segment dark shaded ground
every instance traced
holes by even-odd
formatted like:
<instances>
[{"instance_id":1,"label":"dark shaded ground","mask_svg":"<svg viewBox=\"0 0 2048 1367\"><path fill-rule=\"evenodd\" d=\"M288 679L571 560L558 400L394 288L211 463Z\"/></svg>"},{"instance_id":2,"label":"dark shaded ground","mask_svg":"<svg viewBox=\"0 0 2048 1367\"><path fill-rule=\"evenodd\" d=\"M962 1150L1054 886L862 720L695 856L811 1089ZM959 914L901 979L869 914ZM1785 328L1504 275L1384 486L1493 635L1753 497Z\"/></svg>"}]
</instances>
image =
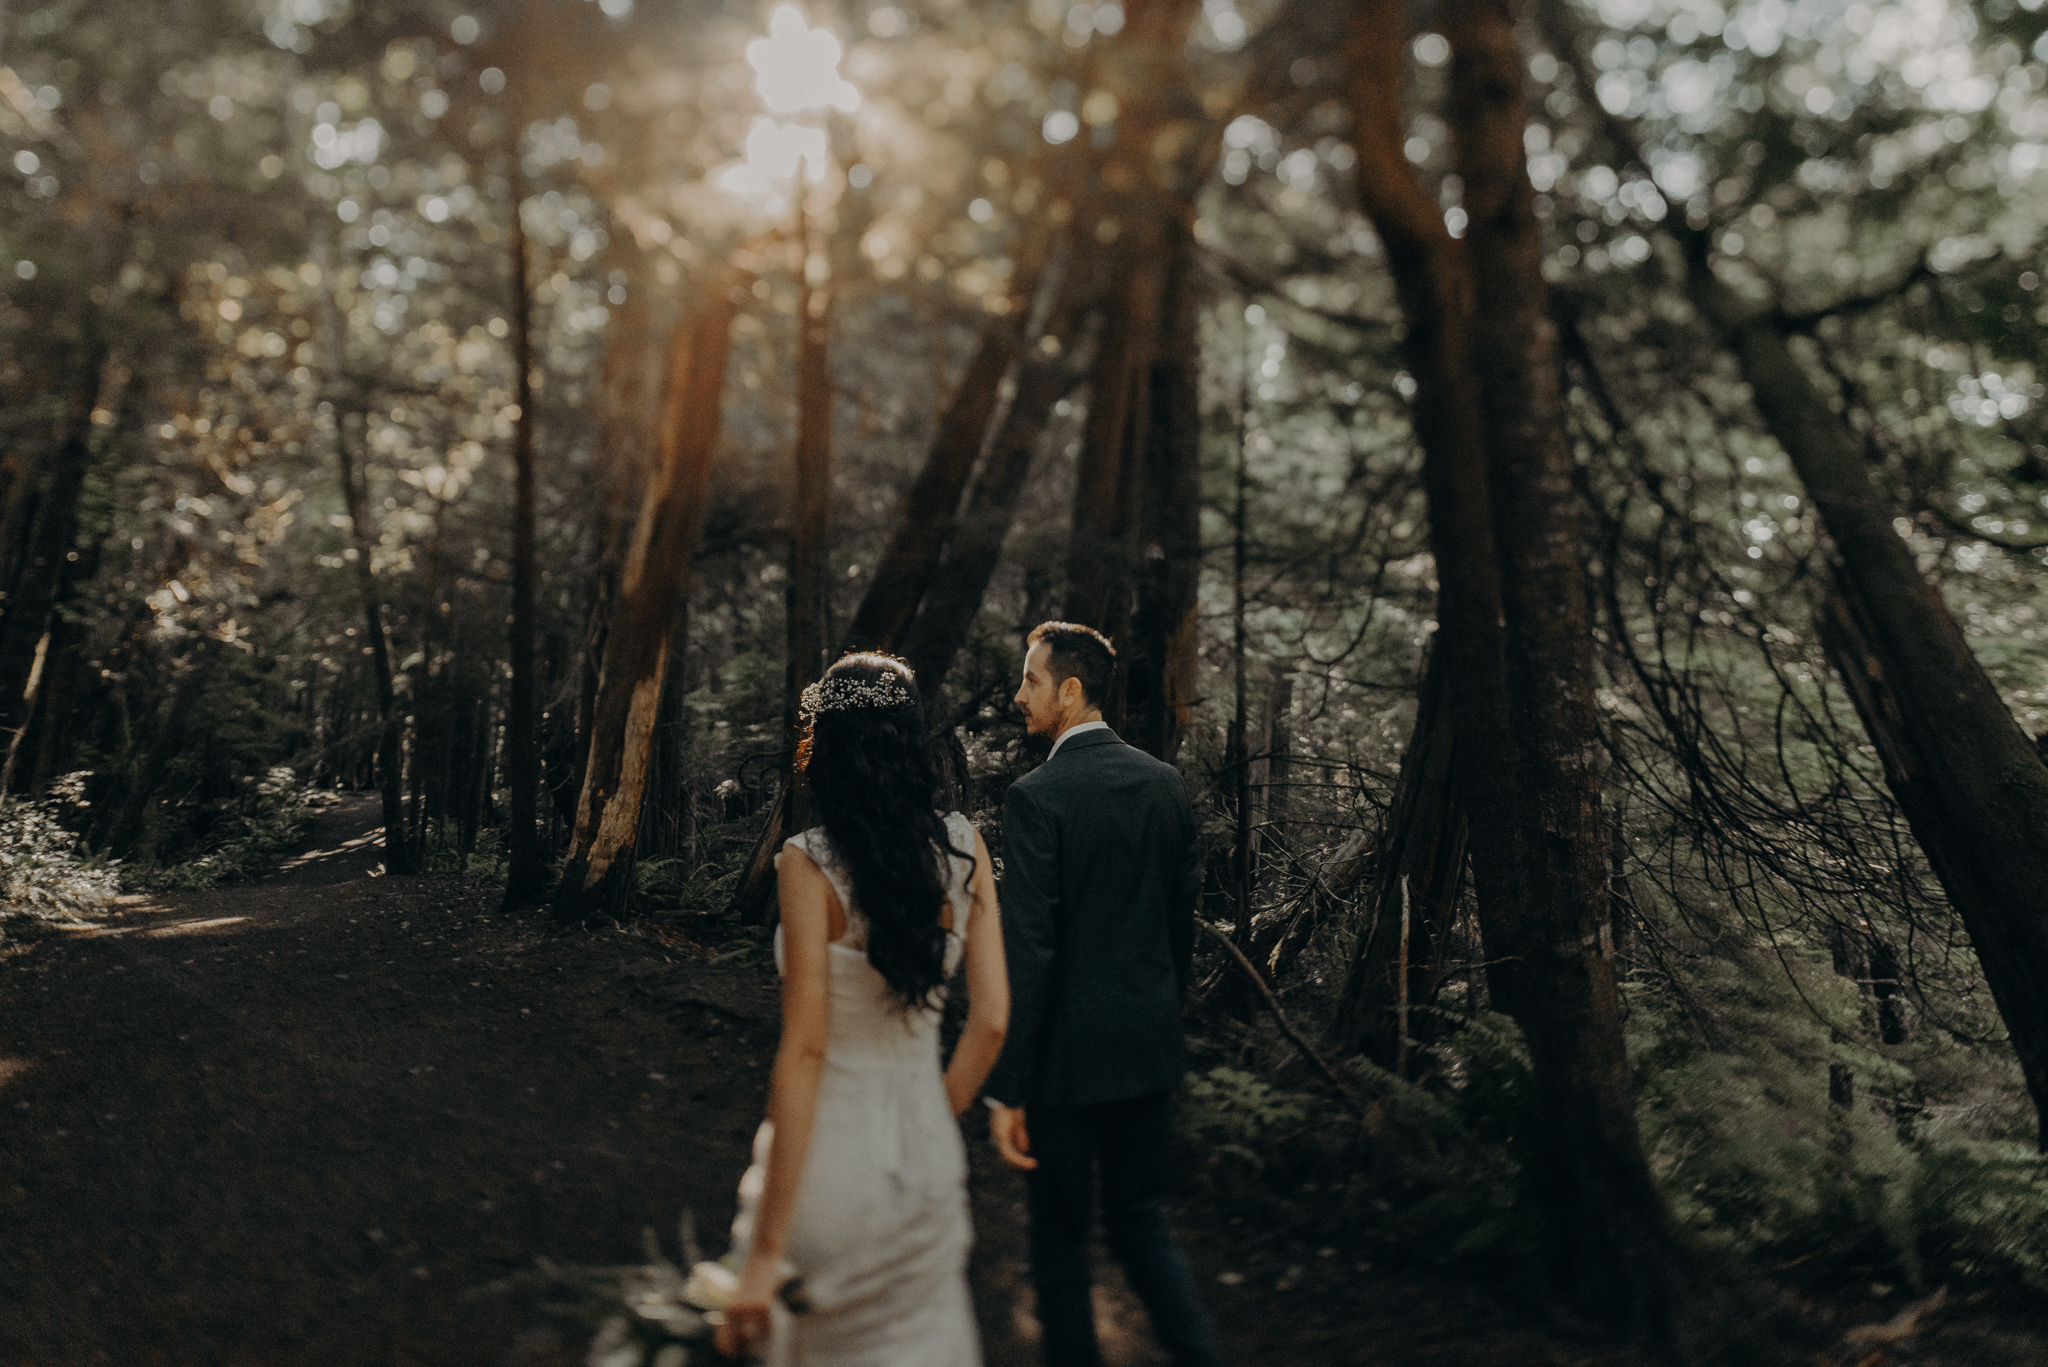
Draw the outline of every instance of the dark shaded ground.
<instances>
[{"instance_id":1,"label":"dark shaded ground","mask_svg":"<svg viewBox=\"0 0 2048 1367\"><path fill-rule=\"evenodd\" d=\"M86 1364L501 1364L518 1367L582 1363L583 1343L529 1297L464 1295L544 1256L570 1263L635 1261L643 1225L672 1232L679 1210L693 1208L712 1248L721 1247L748 1141L760 1114L778 1021L772 969L753 954L710 960L682 930L550 936L538 913L501 917L493 890L457 877L381 878L374 801L350 799L321 816L308 852L253 885L122 903L98 923L0 944L0 1363L7 1367ZM1195 1209L1185 1213L1189 1249L1236 1361L1245 1363L1594 1364L1619 1358L1550 1334L1495 1297L1473 1288L1365 1273L1342 1254ZM991 1367L1034 1363L1019 1184L975 1133L976 1286ZM1831 1360L2011 1364L2048 1361L2037 1341L1977 1317L1970 1330L1925 1335L1903 1356ZM1141 1320L1109 1276L1100 1312L1113 1362L1154 1363ZM1886 1318L1897 1306L1873 1307L1844 1321Z\"/></svg>"}]
</instances>

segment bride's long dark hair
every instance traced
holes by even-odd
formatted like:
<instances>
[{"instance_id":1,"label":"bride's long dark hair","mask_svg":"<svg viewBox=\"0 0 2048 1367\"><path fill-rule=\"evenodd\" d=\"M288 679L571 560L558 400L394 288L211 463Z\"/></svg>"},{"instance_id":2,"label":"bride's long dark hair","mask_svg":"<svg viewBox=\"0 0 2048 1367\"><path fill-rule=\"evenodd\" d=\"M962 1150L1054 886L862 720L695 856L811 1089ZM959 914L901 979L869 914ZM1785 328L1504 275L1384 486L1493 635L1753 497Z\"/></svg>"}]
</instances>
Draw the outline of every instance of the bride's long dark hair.
<instances>
[{"instance_id":1,"label":"bride's long dark hair","mask_svg":"<svg viewBox=\"0 0 2048 1367\"><path fill-rule=\"evenodd\" d=\"M948 852L972 858L972 850L953 850L944 822L935 809L937 775L925 731L921 696L910 668L895 657L865 651L840 658L806 697L809 724L798 751L798 764L807 777L810 796L835 853L851 879L854 899L867 924L867 958L905 1008L928 1005L944 978L945 931L938 918L945 898L944 863Z\"/></svg>"}]
</instances>

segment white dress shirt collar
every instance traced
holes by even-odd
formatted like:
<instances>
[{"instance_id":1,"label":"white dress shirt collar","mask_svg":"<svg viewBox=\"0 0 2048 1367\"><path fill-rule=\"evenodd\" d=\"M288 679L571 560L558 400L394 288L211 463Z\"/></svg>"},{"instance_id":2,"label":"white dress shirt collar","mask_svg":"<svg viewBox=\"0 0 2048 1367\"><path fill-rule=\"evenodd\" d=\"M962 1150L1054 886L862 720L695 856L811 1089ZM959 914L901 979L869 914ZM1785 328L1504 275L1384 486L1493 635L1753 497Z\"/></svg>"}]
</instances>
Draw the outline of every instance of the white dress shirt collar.
<instances>
[{"instance_id":1,"label":"white dress shirt collar","mask_svg":"<svg viewBox=\"0 0 2048 1367\"><path fill-rule=\"evenodd\" d=\"M1068 738L1090 731L1111 729L1105 721L1099 719L1092 721L1080 723L1063 731L1055 741L1048 756L1048 761L1057 754L1058 750Z\"/></svg>"}]
</instances>

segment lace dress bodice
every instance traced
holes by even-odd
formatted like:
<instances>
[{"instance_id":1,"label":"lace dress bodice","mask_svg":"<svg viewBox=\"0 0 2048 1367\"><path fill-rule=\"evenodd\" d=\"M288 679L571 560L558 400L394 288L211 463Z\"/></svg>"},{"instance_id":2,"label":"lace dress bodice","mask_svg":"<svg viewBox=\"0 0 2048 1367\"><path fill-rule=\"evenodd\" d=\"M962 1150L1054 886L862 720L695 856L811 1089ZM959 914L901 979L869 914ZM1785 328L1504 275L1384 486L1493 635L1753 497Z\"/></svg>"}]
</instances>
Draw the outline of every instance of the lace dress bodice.
<instances>
[{"instance_id":1,"label":"lace dress bodice","mask_svg":"<svg viewBox=\"0 0 2048 1367\"><path fill-rule=\"evenodd\" d=\"M810 1144L786 1246L812 1309L792 1317L775 1306L767 1359L769 1367L978 1367L982 1359L965 1272L972 1234L967 1205L965 1151L942 1084L939 1034L943 987L931 1007L905 1010L866 956L867 919L855 901L850 877L822 828L813 828L785 842L807 854L825 874L847 915L847 933L828 946L829 1012L826 1054ZM949 979L962 958L971 906L972 854L949 856L944 883L951 914L943 967ZM753 1165L741 1182L733 1234L736 1249L747 1245L764 1183L773 1127L765 1122L756 1136ZM966 817L954 812L944 820L954 850L973 851L975 831ZM774 939L777 969L784 967L783 940L779 926Z\"/></svg>"},{"instance_id":2,"label":"lace dress bodice","mask_svg":"<svg viewBox=\"0 0 2048 1367\"><path fill-rule=\"evenodd\" d=\"M848 924L844 936L830 945L830 1025L828 1039L828 1065L855 1066L862 1062L889 1063L928 1058L936 1043L940 1010L905 1011L866 957L867 921L855 902L850 875L835 853L823 827L815 827L787 840L786 845L804 851L825 875L845 911ZM954 848L970 854L949 856L945 890L951 909L952 928L947 932L944 968L949 980L961 960L971 903L974 830L966 816L956 812L946 816L946 830ZM773 942L778 973L783 969L783 932L778 924ZM942 1007L945 990L943 986L933 1000Z\"/></svg>"}]
</instances>

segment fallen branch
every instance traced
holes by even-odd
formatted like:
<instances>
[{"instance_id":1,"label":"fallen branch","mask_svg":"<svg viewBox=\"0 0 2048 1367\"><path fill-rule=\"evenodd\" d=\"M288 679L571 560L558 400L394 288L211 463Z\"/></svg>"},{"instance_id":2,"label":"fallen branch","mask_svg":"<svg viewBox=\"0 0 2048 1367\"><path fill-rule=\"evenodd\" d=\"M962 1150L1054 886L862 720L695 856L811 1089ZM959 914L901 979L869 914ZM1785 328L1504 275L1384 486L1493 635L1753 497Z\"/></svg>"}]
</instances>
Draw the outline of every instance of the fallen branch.
<instances>
[{"instance_id":1,"label":"fallen branch","mask_svg":"<svg viewBox=\"0 0 2048 1367\"><path fill-rule=\"evenodd\" d=\"M1234 962L1257 989L1280 1030L1299 1052L1319 1069L1348 1109L1362 1121L1367 1119L1367 1109L1353 1094L1336 1070L1300 1036L1291 1024L1273 992L1256 968L1225 932L1204 918L1196 917L1197 923L1220 942Z\"/></svg>"}]
</instances>

